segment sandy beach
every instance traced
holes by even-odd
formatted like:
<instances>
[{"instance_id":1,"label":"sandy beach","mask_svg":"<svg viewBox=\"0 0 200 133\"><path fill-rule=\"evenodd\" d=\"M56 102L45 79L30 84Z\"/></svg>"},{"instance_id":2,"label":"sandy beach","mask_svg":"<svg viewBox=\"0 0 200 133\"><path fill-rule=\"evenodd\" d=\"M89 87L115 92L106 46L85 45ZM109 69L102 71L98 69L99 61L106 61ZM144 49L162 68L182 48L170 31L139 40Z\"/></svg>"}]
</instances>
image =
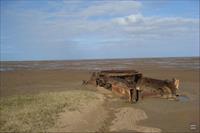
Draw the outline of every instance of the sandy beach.
<instances>
[{"instance_id":1,"label":"sandy beach","mask_svg":"<svg viewBox=\"0 0 200 133\"><path fill-rule=\"evenodd\" d=\"M1 99L15 97L13 96L35 95L52 92L52 93L78 91L71 96L75 97L79 97L79 91L86 91L88 96L89 94L95 97L93 99L89 100L84 97L75 99L79 102L77 110L69 110L66 104L62 111L57 114L54 125L44 130L46 131L77 132L83 131L84 132L136 132L199 132L199 89L200 91L199 76L200 70L199 61L200 58L196 57L197 58L175 58L141 59L127 59L105 60L66 61L54 61L32 62L1 62L1 69L0 73L1 79L1 90L0 88ZM182 96L186 96L188 99L177 101L172 101L164 99L152 98L145 98L137 103L135 104L131 104L125 99L120 98L106 89L89 85L85 86L82 86L82 80L86 80L90 78L91 72L106 69L134 69L140 71L146 76L159 79L170 79L175 78L180 79L180 89L178 93ZM192 130L190 125L196 125L196 129Z\"/></svg>"}]
</instances>

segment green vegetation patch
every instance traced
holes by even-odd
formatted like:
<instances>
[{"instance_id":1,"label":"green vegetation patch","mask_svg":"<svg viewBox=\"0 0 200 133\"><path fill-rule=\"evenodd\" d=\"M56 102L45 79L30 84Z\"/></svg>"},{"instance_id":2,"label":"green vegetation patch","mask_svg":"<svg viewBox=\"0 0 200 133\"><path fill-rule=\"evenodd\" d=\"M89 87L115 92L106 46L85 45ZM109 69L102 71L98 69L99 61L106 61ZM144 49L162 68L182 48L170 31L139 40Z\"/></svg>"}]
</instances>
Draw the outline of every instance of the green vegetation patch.
<instances>
[{"instance_id":1,"label":"green vegetation patch","mask_svg":"<svg viewBox=\"0 0 200 133\"><path fill-rule=\"evenodd\" d=\"M87 103L92 100L97 99L97 96L95 92L76 90L78 91L53 92L49 93L44 93L36 95L16 96L4 98L1 98L0 103L0 131L19 132L45 132L48 128L54 126L55 122L58 117L58 113L63 112L65 108L71 111L78 110L82 102Z\"/></svg>"}]
</instances>

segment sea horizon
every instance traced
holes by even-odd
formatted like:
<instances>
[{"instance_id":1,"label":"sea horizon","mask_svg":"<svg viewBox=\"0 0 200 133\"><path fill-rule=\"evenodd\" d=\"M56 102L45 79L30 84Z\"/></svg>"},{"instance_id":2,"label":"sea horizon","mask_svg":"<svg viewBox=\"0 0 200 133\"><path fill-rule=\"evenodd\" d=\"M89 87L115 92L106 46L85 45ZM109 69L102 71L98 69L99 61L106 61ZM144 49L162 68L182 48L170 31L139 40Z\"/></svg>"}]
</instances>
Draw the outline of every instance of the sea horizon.
<instances>
[{"instance_id":1,"label":"sea horizon","mask_svg":"<svg viewBox=\"0 0 200 133\"><path fill-rule=\"evenodd\" d=\"M124 57L114 58L116 57L112 58L92 58L76 59L32 59L28 60L30 59L24 60L0 60L0 62L32 62L36 61L37 62L42 61L40 62L47 61L87 61L102 60L116 60L131 59L161 59L176 58L200 58L200 54L199 56L173 56L169 57L171 56L161 57L126 57L122 58Z\"/></svg>"},{"instance_id":2,"label":"sea horizon","mask_svg":"<svg viewBox=\"0 0 200 133\"><path fill-rule=\"evenodd\" d=\"M1 72L5 71L24 70L76 70L97 70L118 69L128 69L139 68L143 66L148 69L151 67L168 68L190 69L200 69L200 57L155 57L153 58L124 58L104 59L100 59L70 60L42 60L22 61L1 61L0 64L0 70Z\"/></svg>"}]
</instances>

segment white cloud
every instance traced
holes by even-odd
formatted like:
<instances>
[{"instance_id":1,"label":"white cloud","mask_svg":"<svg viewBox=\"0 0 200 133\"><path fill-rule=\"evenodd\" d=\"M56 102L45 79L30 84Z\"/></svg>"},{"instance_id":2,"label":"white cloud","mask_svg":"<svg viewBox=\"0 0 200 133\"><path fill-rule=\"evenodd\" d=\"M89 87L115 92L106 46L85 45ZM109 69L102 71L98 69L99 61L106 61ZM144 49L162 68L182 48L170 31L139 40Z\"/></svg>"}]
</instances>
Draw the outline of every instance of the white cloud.
<instances>
[{"instance_id":1,"label":"white cloud","mask_svg":"<svg viewBox=\"0 0 200 133\"><path fill-rule=\"evenodd\" d=\"M134 14L123 17L121 17L113 19L113 24L116 25L117 28L120 29L121 33L123 33L131 35L143 35L145 36L149 34L149 35L166 36L171 36L175 35L177 36L185 34L190 34L193 32L197 32L196 27L199 23L199 20L197 19L192 19L177 17L158 17L156 16L146 17L141 14Z\"/></svg>"},{"instance_id":2,"label":"white cloud","mask_svg":"<svg viewBox=\"0 0 200 133\"><path fill-rule=\"evenodd\" d=\"M126 19L127 22L130 23L138 23L142 21L143 20L143 16L141 14L138 14L134 15L129 15Z\"/></svg>"},{"instance_id":3,"label":"white cloud","mask_svg":"<svg viewBox=\"0 0 200 133\"><path fill-rule=\"evenodd\" d=\"M53 12L48 12L41 10L29 10L25 12L18 12L18 15L13 14L23 21L27 26L27 30L30 29L34 33L43 38L51 38L56 40L56 38L62 39L63 38L70 38L77 37L82 34L95 34L98 36L114 37L118 38L121 37L128 38L133 36L150 36L154 37L159 36L171 36L175 34L177 36L185 34L189 34L195 31L194 26L198 24L198 20L194 19L183 18L177 17L170 17L148 16L143 16L140 10L141 10L142 4L137 1L115 1L103 2L99 1L97 2L93 2L84 7L80 7L79 3L82 1L72 2L64 1L65 2L63 5L59 4L60 8ZM92 16L97 17L101 16L100 19L94 20L89 18ZM50 3L52 8L54 8L54 4ZM75 13L74 11L77 7L78 9ZM72 8L74 10L68 10ZM30 25L34 25L33 27Z\"/></svg>"},{"instance_id":4,"label":"white cloud","mask_svg":"<svg viewBox=\"0 0 200 133\"><path fill-rule=\"evenodd\" d=\"M146 17L141 14L133 14L123 17L121 17L113 19L113 22L120 24L118 25L123 25L125 24L126 25L139 24L150 25L148 26L152 25L156 25L154 24L161 26L163 26L168 25L166 26L172 25L176 25L191 24L195 24L195 23L197 24L199 20L195 19L191 19L178 17L160 17L156 16Z\"/></svg>"},{"instance_id":5,"label":"white cloud","mask_svg":"<svg viewBox=\"0 0 200 133\"><path fill-rule=\"evenodd\" d=\"M118 15L130 14L136 12L138 12L141 7L142 6L140 2L134 1L111 1L107 2L103 1L98 1L100 2L97 2L93 5L87 8L81 12L81 16L89 17L90 16L96 16L107 15L111 16Z\"/></svg>"},{"instance_id":6,"label":"white cloud","mask_svg":"<svg viewBox=\"0 0 200 133\"><path fill-rule=\"evenodd\" d=\"M113 19L113 22L118 24L121 25L129 25L130 24L142 22L144 18L141 14L134 14L124 17L117 18Z\"/></svg>"}]
</instances>

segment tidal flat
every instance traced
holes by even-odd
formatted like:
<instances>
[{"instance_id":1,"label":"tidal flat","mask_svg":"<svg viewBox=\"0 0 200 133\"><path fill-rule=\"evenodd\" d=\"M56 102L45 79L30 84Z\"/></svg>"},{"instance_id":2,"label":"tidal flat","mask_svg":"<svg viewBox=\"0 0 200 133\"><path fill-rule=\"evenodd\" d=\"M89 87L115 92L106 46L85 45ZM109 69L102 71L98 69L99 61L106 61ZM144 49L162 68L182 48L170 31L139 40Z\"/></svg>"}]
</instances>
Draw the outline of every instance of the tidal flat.
<instances>
[{"instance_id":1,"label":"tidal flat","mask_svg":"<svg viewBox=\"0 0 200 133\"><path fill-rule=\"evenodd\" d=\"M200 57L187 57L183 58L154 58L132 59L118 59L96 60L57 61L13 61L1 62L0 71L0 90L1 100L0 105L1 113L0 132L11 131L19 132L24 131L34 131L34 127L38 131L64 131L68 132L73 131L77 132L81 131L90 132L107 132L111 131L124 132L144 132L148 131L157 132L199 132L199 110L200 74ZM104 70L109 69L133 69L142 72L146 76L158 79L170 79L175 78L180 79L180 89L178 93L182 96L187 98L187 100L171 101L165 99L151 98L145 98L135 104L129 104L125 99L121 99L113 94L102 88L98 88L90 85L86 86L82 86L82 80L88 80L93 71ZM191 129L191 125L196 125L196 129ZM134 115L128 118L127 115ZM123 116L124 110L126 115ZM140 115L138 118L136 114ZM33 110L30 110L31 106ZM62 123L68 123L66 125ZM119 123L121 127L119 129Z\"/></svg>"}]
</instances>

